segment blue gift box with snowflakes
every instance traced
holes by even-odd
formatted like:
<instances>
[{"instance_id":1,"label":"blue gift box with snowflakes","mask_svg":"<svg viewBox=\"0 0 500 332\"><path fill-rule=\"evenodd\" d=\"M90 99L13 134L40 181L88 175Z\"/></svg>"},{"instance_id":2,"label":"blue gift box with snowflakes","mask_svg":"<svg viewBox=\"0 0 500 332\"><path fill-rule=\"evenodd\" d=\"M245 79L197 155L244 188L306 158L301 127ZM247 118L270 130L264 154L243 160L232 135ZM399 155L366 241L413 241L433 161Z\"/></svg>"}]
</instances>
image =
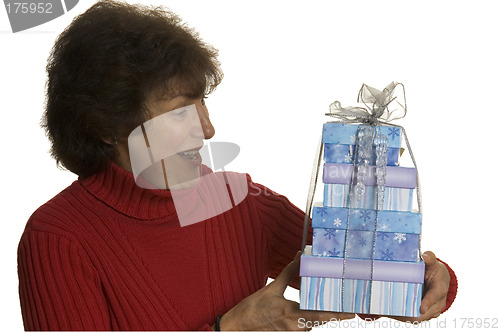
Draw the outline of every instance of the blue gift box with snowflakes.
<instances>
[{"instance_id":1,"label":"blue gift box with snowflakes","mask_svg":"<svg viewBox=\"0 0 500 332\"><path fill-rule=\"evenodd\" d=\"M369 259L384 260L399 261L419 261L418 250L419 237L418 234L363 231L328 229L317 228L313 230L313 255L337 257L344 257L344 252L347 252L346 258ZM373 250L373 243L376 244Z\"/></svg>"},{"instance_id":2,"label":"blue gift box with snowflakes","mask_svg":"<svg viewBox=\"0 0 500 332\"><path fill-rule=\"evenodd\" d=\"M361 209L336 208L319 206L313 207L312 221L313 233L312 254L317 256L342 257L346 254L346 258L367 259L418 262L419 235L421 232L421 214L413 212L391 211L380 211Z\"/></svg>"},{"instance_id":3,"label":"blue gift box with snowflakes","mask_svg":"<svg viewBox=\"0 0 500 332\"><path fill-rule=\"evenodd\" d=\"M356 145L324 143L324 158L325 162L330 163L338 163L353 164L353 158L355 146ZM387 163L388 166L399 166L400 149L398 148L388 148ZM375 153L374 152L371 159L369 162L370 165L375 165L376 161Z\"/></svg>"},{"instance_id":4,"label":"blue gift box with snowflakes","mask_svg":"<svg viewBox=\"0 0 500 332\"><path fill-rule=\"evenodd\" d=\"M375 230L375 222L377 222L377 229L386 232L402 232L419 234L421 231L422 217L421 213L405 211L396 211L382 210L376 211L372 209L353 209L334 207L329 207L321 205L321 203L316 203L312 210L312 228L325 228L346 229L347 221L349 221L349 228L355 230Z\"/></svg>"},{"instance_id":5,"label":"blue gift box with snowflakes","mask_svg":"<svg viewBox=\"0 0 500 332\"><path fill-rule=\"evenodd\" d=\"M355 124L348 124L333 122L328 122L323 125L323 129L322 142L326 144L333 144L352 145L356 143L356 138L359 125ZM397 149L401 148L401 128L393 126L377 126L377 130L388 138L388 147Z\"/></svg>"}]
</instances>

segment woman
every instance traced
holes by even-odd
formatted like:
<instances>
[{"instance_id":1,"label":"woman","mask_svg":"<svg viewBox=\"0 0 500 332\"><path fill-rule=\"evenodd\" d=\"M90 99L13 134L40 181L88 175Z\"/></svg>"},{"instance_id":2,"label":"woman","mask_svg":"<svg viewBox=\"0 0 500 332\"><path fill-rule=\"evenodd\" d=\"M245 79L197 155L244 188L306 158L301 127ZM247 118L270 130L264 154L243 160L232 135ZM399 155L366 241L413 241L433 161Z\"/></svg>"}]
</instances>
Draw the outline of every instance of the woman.
<instances>
[{"instance_id":1,"label":"woman","mask_svg":"<svg viewBox=\"0 0 500 332\"><path fill-rule=\"evenodd\" d=\"M78 175L79 179L36 211L29 220L19 245L19 290L25 328L31 330L237 330L299 329L298 318L314 321L353 318L352 314L300 311L297 303L283 299L283 291L289 284L297 288L298 251L301 244L303 213L285 198L252 181L248 175L224 173L222 177L201 164L203 139L210 139L215 133L203 98L215 89L222 77L214 49L204 43L174 15L162 9L151 9L103 0L75 19L56 41L48 65L47 101L44 126L52 144L52 154L59 164ZM422 320L434 317L451 305L451 294L457 289L449 286L450 274L445 266L430 253L426 259L427 267L426 284L429 289L422 301ZM267 277L276 279L266 287Z\"/></svg>"}]
</instances>

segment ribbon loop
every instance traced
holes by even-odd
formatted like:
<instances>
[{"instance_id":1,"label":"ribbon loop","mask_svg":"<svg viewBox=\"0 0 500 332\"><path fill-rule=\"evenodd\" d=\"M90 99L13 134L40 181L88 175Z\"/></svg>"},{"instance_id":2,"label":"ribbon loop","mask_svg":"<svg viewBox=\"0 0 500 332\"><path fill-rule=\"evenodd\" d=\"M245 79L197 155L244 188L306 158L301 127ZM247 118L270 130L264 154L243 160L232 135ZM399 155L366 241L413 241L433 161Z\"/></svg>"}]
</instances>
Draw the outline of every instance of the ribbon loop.
<instances>
[{"instance_id":1,"label":"ribbon loop","mask_svg":"<svg viewBox=\"0 0 500 332\"><path fill-rule=\"evenodd\" d=\"M381 91L365 84L363 84L358 94L358 103L363 103L365 107L353 106L342 107L341 103L337 100L330 105L330 112L325 115L334 117L348 123L352 123L356 122L365 123L373 125L390 122L405 117L407 112L405 91L402 83L391 82ZM398 86L402 87L404 105L400 103L396 100L395 91Z\"/></svg>"}]
</instances>

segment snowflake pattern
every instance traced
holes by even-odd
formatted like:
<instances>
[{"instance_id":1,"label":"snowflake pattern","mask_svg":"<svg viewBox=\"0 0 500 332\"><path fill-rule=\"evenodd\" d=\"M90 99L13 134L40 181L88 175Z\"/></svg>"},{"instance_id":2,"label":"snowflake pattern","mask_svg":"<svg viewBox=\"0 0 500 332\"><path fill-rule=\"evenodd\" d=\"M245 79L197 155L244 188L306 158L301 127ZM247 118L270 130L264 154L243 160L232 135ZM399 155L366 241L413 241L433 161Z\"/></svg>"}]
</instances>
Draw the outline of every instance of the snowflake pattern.
<instances>
[{"instance_id":1,"label":"snowflake pattern","mask_svg":"<svg viewBox=\"0 0 500 332\"><path fill-rule=\"evenodd\" d=\"M340 227L342 222L342 220L338 218L337 217L334 221L334 224L336 227Z\"/></svg>"},{"instance_id":2,"label":"snowflake pattern","mask_svg":"<svg viewBox=\"0 0 500 332\"><path fill-rule=\"evenodd\" d=\"M336 248L333 248L333 250L330 250L327 252L328 256L335 257L339 257L341 252L336 250Z\"/></svg>"},{"instance_id":3,"label":"snowflake pattern","mask_svg":"<svg viewBox=\"0 0 500 332\"><path fill-rule=\"evenodd\" d=\"M359 241L359 245L362 247L363 247L368 244L367 243L367 242L365 238L361 238Z\"/></svg>"},{"instance_id":4,"label":"snowflake pattern","mask_svg":"<svg viewBox=\"0 0 500 332\"><path fill-rule=\"evenodd\" d=\"M399 242L397 243L401 244L402 241L406 241L406 236L405 238L406 234L404 233L395 233L394 241L395 240Z\"/></svg>"},{"instance_id":5,"label":"snowflake pattern","mask_svg":"<svg viewBox=\"0 0 500 332\"><path fill-rule=\"evenodd\" d=\"M326 215L327 214L327 210L324 208L318 208L317 210L318 214L322 217Z\"/></svg>"},{"instance_id":6,"label":"snowflake pattern","mask_svg":"<svg viewBox=\"0 0 500 332\"><path fill-rule=\"evenodd\" d=\"M350 151L345 155L344 160L344 162L347 163L352 163L353 161L352 155Z\"/></svg>"},{"instance_id":7,"label":"snowflake pattern","mask_svg":"<svg viewBox=\"0 0 500 332\"><path fill-rule=\"evenodd\" d=\"M388 249L385 250L387 251L381 251L382 253L382 260L393 260L393 252L392 252Z\"/></svg>"},{"instance_id":8,"label":"snowflake pattern","mask_svg":"<svg viewBox=\"0 0 500 332\"><path fill-rule=\"evenodd\" d=\"M370 212L368 211L361 211L359 212L360 216L358 216L366 222L367 220L371 219Z\"/></svg>"},{"instance_id":9,"label":"snowflake pattern","mask_svg":"<svg viewBox=\"0 0 500 332\"><path fill-rule=\"evenodd\" d=\"M336 230L334 229L324 229L324 233L323 236L328 240L330 240L337 235L335 235Z\"/></svg>"},{"instance_id":10,"label":"snowflake pattern","mask_svg":"<svg viewBox=\"0 0 500 332\"><path fill-rule=\"evenodd\" d=\"M388 129L389 131L388 136L391 136L391 139L394 139L397 135L398 137L400 136L399 132L399 128L393 128L389 127Z\"/></svg>"},{"instance_id":11,"label":"snowflake pattern","mask_svg":"<svg viewBox=\"0 0 500 332\"><path fill-rule=\"evenodd\" d=\"M382 241L383 241L390 236L387 233L383 232L377 232L377 237Z\"/></svg>"}]
</instances>

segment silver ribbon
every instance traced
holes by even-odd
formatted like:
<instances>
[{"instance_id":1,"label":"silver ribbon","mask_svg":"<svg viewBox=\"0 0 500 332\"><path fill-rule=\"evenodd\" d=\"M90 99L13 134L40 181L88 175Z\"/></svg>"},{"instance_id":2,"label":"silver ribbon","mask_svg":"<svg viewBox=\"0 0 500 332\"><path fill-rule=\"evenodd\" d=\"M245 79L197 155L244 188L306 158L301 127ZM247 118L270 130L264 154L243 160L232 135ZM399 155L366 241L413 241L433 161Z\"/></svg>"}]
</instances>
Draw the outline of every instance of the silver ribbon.
<instances>
[{"instance_id":1,"label":"silver ribbon","mask_svg":"<svg viewBox=\"0 0 500 332\"><path fill-rule=\"evenodd\" d=\"M404 87L402 83L391 82L388 86L381 91L369 86L363 84L358 94L358 103L363 103L365 107L354 106L342 107L339 101L333 102L330 106L330 112L324 115L335 117L346 123L365 123L373 125L383 124L387 124L392 121L400 119L406 116L407 108ZM398 85L403 89L404 105L397 101L397 96L393 96Z\"/></svg>"},{"instance_id":2,"label":"silver ribbon","mask_svg":"<svg viewBox=\"0 0 500 332\"><path fill-rule=\"evenodd\" d=\"M351 183L348 201L348 210L345 241L342 277L341 307L344 312L345 275L349 275L353 269L352 262L346 259L350 257L350 251L352 244L349 243L350 220L351 208L356 207L355 201L359 201L365 195L365 183L369 165L369 161L373 159L372 156L375 152L376 160L376 170L375 174L376 178L375 205L375 224L373 229L372 242L370 257L371 265L365 266L371 270L365 272L370 274L369 289L368 313L371 312L372 283L374 270L374 254L376 239L378 220L378 211L383 209L384 200L388 145L388 138L379 132L379 127L372 125L363 124L358 126L356 137L355 150L353 161L353 172L351 178Z\"/></svg>"}]
</instances>

